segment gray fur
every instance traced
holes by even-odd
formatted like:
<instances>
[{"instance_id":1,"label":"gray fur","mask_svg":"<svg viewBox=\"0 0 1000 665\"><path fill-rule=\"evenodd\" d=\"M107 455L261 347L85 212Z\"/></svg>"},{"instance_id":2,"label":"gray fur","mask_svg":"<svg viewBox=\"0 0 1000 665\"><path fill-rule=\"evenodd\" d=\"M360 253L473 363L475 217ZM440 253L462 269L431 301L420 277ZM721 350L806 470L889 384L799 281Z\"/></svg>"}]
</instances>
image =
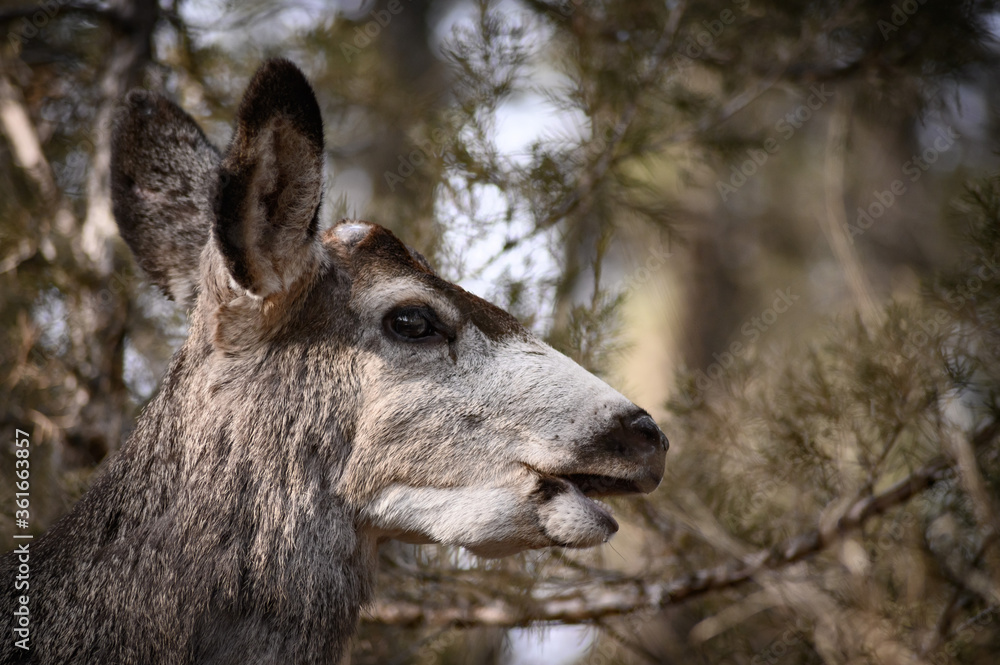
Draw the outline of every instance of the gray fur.
<instances>
[{"instance_id":1,"label":"gray fur","mask_svg":"<svg viewBox=\"0 0 1000 665\"><path fill-rule=\"evenodd\" d=\"M162 98L133 92L116 122L115 211L123 234L149 276L180 301L196 294L188 336L131 437L72 511L31 547L31 651L15 649L8 629L0 646L0 662L164 664L213 663L336 663L355 629L360 607L371 598L377 542L386 538L455 544L490 557L547 546L587 547L604 541L618 528L612 516L588 496L651 491L662 477L667 441L647 416L615 391L530 335L508 314L440 278L386 229L366 222L345 222L321 235L314 227L322 180L293 154L313 156L323 134L314 116L295 114L314 100L299 71L286 61L271 61L255 76L237 116L235 140L221 159L187 115ZM441 334L415 341L393 332L394 313L407 306L432 312ZM10 553L0 564L3 578L11 581L18 559ZM15 598L7 585L0 610L9 622Z\"/></svg>"},{"instance_id":2,"label":"gray fur","mask_svg":"<svg viewBox=\"0 0 1000 665\"><path fill-rule=\"evenodd\" d=\"M169 100L142 90L134 90L127 95L115 120L112 149L111 182L114 213L122 236L145 272L168 296L185 306L194 304L198 283L197 264L212 227L212 204L221 157L192 119Z\"/></svg>"}]
</instances>

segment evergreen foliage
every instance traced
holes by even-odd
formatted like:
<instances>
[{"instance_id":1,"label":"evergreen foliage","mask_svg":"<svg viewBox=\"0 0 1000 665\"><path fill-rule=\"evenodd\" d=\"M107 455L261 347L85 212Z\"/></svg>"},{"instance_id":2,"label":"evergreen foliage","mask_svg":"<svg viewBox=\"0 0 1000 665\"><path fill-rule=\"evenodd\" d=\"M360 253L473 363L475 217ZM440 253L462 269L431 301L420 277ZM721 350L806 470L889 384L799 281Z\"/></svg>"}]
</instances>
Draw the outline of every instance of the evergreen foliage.
<instances>
[{"instance_id":1,"label":"evergreen foliage","mask_svg":"<svg viewBox=\"0 0 1000 665\"><path fill-rule=\"evenodd\" d=\"M363 8L310 3L113 0L106 2L6 3L0 15L0 422L33 432L33 527L43 531L85 490L92 471L123 440L184 333L184 314L143 283L107 218L107 118L123 91L137 84L171 94L221 146L241 90L261 59L278 54L299 62L317 88L326 124L329 178L323 222L356 215L389 226L451 278L491 299L652 412L672 441L664 483L648 498L613 501L624 527L612 545L587 552L545 552L486 562L446 548L390 544L381 551L380 599L363 620L352 663L506 663L520 627L554 638L561 624L587 625L581 663L933 663L992 664L1000 650L1000 183L998 174L996 2L729 0L649 2L618 0L376 2ZM0 528L13 531L13 438L0 441Z\"/></svg>"}]
</instances>

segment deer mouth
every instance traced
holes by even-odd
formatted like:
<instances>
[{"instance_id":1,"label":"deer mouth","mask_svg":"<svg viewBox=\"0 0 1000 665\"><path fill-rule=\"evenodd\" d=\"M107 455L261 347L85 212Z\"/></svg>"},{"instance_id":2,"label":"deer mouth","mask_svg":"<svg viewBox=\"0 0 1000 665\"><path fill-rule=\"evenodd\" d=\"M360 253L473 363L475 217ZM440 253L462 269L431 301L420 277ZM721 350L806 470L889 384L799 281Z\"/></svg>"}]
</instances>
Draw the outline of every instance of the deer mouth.
<instances>
[{"instance_id":1,"label":"deer mouth","mask_svg":"<svg viewBox=\"0 0 1000 665\"><path fill-rule=\"evenodd\" d=\"M630 495L648 492L648 484L641 480L589 473L551 474L528 467L538 480L533 494L537 503L543 529L555 544L570 547L589 547L605 542L618 531L619 525L614 517L611 507L598 498L604 497Z\"/></svg>"},{"instance_id":2,"label":"deer mouth","mask_svg":"<svg viewBox=\"0 0 1000 665\"><path fill-rule=\"evenodd\" d=\"M608 538L619 530L619 526L611 507L598 498L617 496L633 495L645 493L638 483L632 480L597 474L567 474L554 477L567 483L577 492L570 492L574 495L578 492L589 510L606 528Z\"/></svg>"},{"instance_id":3,"label":"deer mouth","mask_svg":"<svg viewBox=\"0 0 1000 665\"><path fill-rule=\"evenodd\" d=\"M588 498L629 495L646 493L648 490L643 489L637 481L610 476L594 474L568 474L555 477L564 480L574 486L584 495Z\"/></svg>"}]
</instances>

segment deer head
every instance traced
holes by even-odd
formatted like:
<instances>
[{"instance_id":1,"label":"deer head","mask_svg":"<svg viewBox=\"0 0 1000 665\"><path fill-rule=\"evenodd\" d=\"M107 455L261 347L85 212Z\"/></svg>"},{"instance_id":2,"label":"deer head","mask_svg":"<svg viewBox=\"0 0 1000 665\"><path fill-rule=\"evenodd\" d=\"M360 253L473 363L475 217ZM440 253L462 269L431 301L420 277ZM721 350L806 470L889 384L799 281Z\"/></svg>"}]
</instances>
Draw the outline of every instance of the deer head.
<instances>
[{"instance_id":1,"label":"deer head","mask_svg":"<svg viewBox=\"0 0 1000 665\"><path fill-rule=\"evenodd\" d=\"M436 275L425 260L384 228L364 221L343 221L324 231L319 226L324 160L323 129L317 100L302 73L287 60L271 60L256 73L238 110L234 137L225 155L216 152L190 117L163 97L140 91L130 93L116 121L112 169L114 209L123 236L148 276L169 296L192 309L190 335L173 370L175 399L185 400L187 442L179 466L191 475L210 474L220 484L241 465L264 458L273 480L264 492L287 512L307 520L313 507L334 496L360 539L457 544L483 556L497 556L548 546L589 547L606 541L618 528L609 510L593 497L653 491L663 476L667 440L646 412L526 330L509 314ZM212 458L212 470L197 471Z\"/></svg>"}]
</instances>

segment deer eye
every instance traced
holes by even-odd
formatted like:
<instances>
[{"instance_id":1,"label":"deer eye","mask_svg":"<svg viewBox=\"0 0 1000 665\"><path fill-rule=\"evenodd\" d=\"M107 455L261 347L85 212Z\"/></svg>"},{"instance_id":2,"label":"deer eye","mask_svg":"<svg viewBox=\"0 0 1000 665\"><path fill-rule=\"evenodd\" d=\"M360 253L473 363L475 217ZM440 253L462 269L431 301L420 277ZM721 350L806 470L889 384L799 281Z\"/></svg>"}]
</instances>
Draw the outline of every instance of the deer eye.
<instances>
[{"instance_id":1,"label":"deer eye","mask_svg":"<svg viewBox=\"0 0 1000 665\"><path fill-rule=\"evenodd\" d=\"M429 308L416 306L407 306L395 310L389 313L385 320L386 327L396 336L404 341L428 341L438 338L443 338L437 318Z\"/></svg>"}]
</instances>

